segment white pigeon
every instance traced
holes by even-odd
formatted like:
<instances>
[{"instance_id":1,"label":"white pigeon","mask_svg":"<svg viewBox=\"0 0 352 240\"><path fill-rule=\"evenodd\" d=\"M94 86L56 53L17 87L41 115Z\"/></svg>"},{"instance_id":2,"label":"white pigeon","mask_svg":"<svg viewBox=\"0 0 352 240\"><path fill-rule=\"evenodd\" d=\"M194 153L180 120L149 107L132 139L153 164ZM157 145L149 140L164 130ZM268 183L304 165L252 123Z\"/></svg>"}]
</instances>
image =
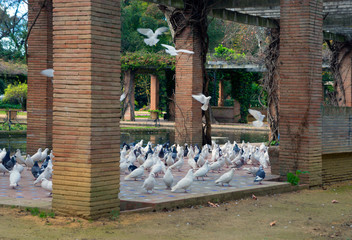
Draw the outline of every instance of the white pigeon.
<instances>
[{"instance_id":1,"label":"white pigeon","mask_svg":"<svg viewBox=\"0 0 352 240\"><path fill-rule=\"evenodd\" d=\"M209 170L208 160L206 160L203 166L194 173L194 177L196 177L198 181L198 177L202 177L202 178L204 182L204 175L205 177Z\"/></svg>"},{"instance_id":2,"label":"white pigeon","mask_svg":"<svg viewBox=\"0 0 352 240\"><path fill-rule=\"evenodd\" d=\"M51 167L47 166L45 169L38 177L34 182L34 185L40 182L41 182L42 179L45 178L48 180L52 177L52 171Z\"/></svg>"},{"instance_id":3,"label":"white pigeon","mask_svg":"<svg viewBox=\"0 0 352 240\"><path fill-rule=\"evenodd\" d=\"M28 153L26 160L25 159L25 163L27 167L28 168L29 168L33 167L34 163L34 162L30 155Z\"/></svg>"},{"instance_id":4,"label":"white pigeon","mask_svg":"<svg viewBox=\"0 0 352 240\"><path fill-rule=\"evenodd\" d=\"M121 159L120 164L120 172L124 172L126 175L126 171L130 165L126 160L122 161Z\"/></svg>"},{"instance_id":5,"label":"white pigeon","mask_svg":"<svg viewBox=\"0 0 352 240\"><path fill-rule=\"evenodd\" d=\"M147 192L148 193L149 193L149 189L153 194L153 191L154 187L156 183L154 176L155 177L154 173L150 173L148 177L149 178L146 178L142 186L142 188L144 188Z\"/></svg>"},{"instance_id":6,"label":"white pigeon","mask_svg":"<svg viewBox=\"0 0 352 240\"><path fill-rule=\"evenodd\" d=\"M47 77L49 77L53 78L54 76L54 70L52 69L44 69L46 70L42 70L41 73L43 75Z\"/></svg>"},{"instance_id":7,"label":"white pigeon","mask_svg":"<svg viewBox=\"0 0 352 240\"><path fill-rule=\"evenodd\" d=\"M184 189L186 193L187 192L187 188L188 190L193 182L194 175L193 174L193 170L191 169L190 168L186 176L179 181L173 188L172 186L171 192L174 192L179 189Z\"/></svg>"},{"instance_id":8,"label":"white pigeon","mask_svg":"<svg viewBox=\"0 0 352 240\"><path fill-rule=\"evenodd\" d=\"M167 188L167 189L171 189L171 187L173 183L173 176L170 168L169 167L166 171L164 176L163 177L163 181L165 184Z\"/></svg>"},{"instance_id":9,"label":"white pigeon","mask_svg":"<svg viewBox=\"0 0 352 240\"><path fill-rule=\"evenodd\" d=\"M155 176L159 176L158 175L162 170L163 172L163 164L160 160L159 158L157 162L155 163L157 164L154 164L151 170L151 174L152 172Z\"/></svg>"},{"instance_id":10,"label":"white pigeon","mask_svg":"<svg viewBox=\"0 0 352 240\"><path fill-rule=\"evenodd\" d=\"M209 102L211 98L211 96L206 97L206 96L201 93L200 94L194 95L192 95L193 98L202 104L203 104L201 108L204 112L205 111L208 109Z\"/></svg>"},{"instance_id":11,"label":"white pigeon","mask_svg":"<svg viewBox=\"0 0 352 240\"><path fill-rule=\"evenodd\" d=\"M47 158L49 149L47 148L42 152L40 161L42 162Z\"/></svg>"},{"instance_id":12,"label":"white pigeon","mask_svg":"<svg viewBox=\"0 0 352 240\"><path fill-rule=\"evenodd\" d=\"M225 173L218 178L215 182L215 184L217 184L221 183L222 187L224 183L227 183L229 187L231 186L230 183L231 180L233 179L235 170L234 168L231 168L231 170Z\"/></svg>"},{"instance_id":13,"label":"white pigeon","mask_svg":"<svg viewBox=\"0 0 352 240\"><path fill-rule=\"evenodd\" d=\"M21 164L25 164L25 160L23 156L22 157L20 149L17 149L15 154L16 160L17 162Z\"/></svg>"},{"instance_id":14,"label":"white pigeon","mask_svg":"<svg viewBox=\"0 0 352 240\"><path fill-rule=\"evenodd\" d=\"M12 169L14 170L10 171L10 178L9 176L10 187L14 188L15 189L18 185L19 180L20 182L21 176L21 175L17 169Z\"/></svg>"},{"instance_id":15,"label":"white pigeon","mask_svg":"<svg viewBox=\"0 0 352 240\"><path fill-rule=\"evenodd\" d=\"M0 172L3 172L4 176L6 172L7 173L10 171L4 167L6 166L4 166L1 162L0 164Z\"/></svg>"},{"instance_id":16,"label":"white pigeon","mask_svg":"<svg viewBox=\"0 0 352 240\"><path fill-rule=\"evenodd\" d=\"M198 159L197 164L198 167L202 167L205 163L205 162L204 158L202 154L200 154Z\"/></svg>"},{"instance_id":17,"label":"white pigeon","mask_svg":"<svg viewBox=\"0 0 352 240\"><path fill-rule=\"evenodd\" d=\"M16 163L13 169L17 170L21 175L22 171L23 173L24 167L18 163Z\"/></svg>"},{"instance_id":18,"label":"white pigeon","mask_svg":"<svg viewBox=\"0 0 352 240\"><path fill-rule=\"evenodd\" d=\"M169 167L173 165L174 163L174 159L172 158L172 154L168 154L166 161L167 166L169 166Z\"/></svg>"},{"instance_id":19,"label":"white pigeon","mask_svg":"<svg viewBox=\"0 0 352 240\"><path fill-rule=\"evenodd\" d=\"M257 120L253 122L253 126L258 127L262 127L263 125L263 120L265 117L265 115L261 114L262 113L256 110L250 109L248 109L249 113Z\"/></svg>"},{"instance_id":20,"label":"white pigeon","mask_svg":"<svg viewBox=\"0 0 352 240\"><path fill-rule=\"evenodd\" d=\"M49 155L51 160L53 160L54 156L55 157L53 153L53 150L51 150Z\"/></svg>"},{"instance_id":21,"label":"white pigeon","mask_svg":"<svg viewBox=\"0 0 352 240\"><path fill-rule=\"evenodd\" d=\"M3 149L0 153L0 161L1 163L6 154L7 153L5 148L3 148Z\"/></svg>"},{"instance_id":22,"label":"white pigeon","mask_svg":"<svg viewBox=\"0 0 352 240\"><path fill-rule=\"evenodd\" d=\"M39 162L41 160L42 150L40 147L37 152L33 155L32 155L31 159L32 157L33 162L38 161Z\"/></svg>"},{"instance_id":23,"label":"white pigeon","mask_svg":"<svg viewBox=\"0 0 352 240\"><path fill-rule=\"evenodd\" d=\"M159 41L159 40L157 37L167 31L169 29L166 27L161 27L157 29L156 29L154 33L152 29L144 28L138 28L137 31L142 34L148 37L149 38L144 39L144 41L147 45L152 46L156 45Z\"/></svg>"},{"instance_id":24,"label":"white pigeon","mask_svg":"<svg viewBox=\"0 0 352 240\"><path fill-rule=\"evenodd\" d=\"M126 94L124 92L120 97L120 102L124 101L125 97L126 99Z\"/></svg>"},{"instance_id":25,"label":"white pigeon","mask_svg":"<svg viewBox=\"0 0 352 240\"><path fill-rule=\"evenodd\" d=\"M50 192L49 196L50 195L52 194L52 181L45 179L47 178L42 178L41 187L45 190Z\"/></svg>"},{"instance_id":26,"label":"white pigeon","mask_svg":"<svg viewBox=\"0 0 352 240\"><path fill-rule=\"evenodd\" d=\"M179 172L182 167L184 163L184 160L182 156L178 161L171 166L170 167L170 168L172 171L175 167Z\"/></svg>"},{"instance_id":27,"label":"white pigeon","mask_svg":"<svg viewBox=\"0 0 352 240\"><path fill-rule=\"evenodd\" d=\"M194 171L197 167L197 164L193 158L189 158L188 161L189 167L190 165L192 169L193 167Z\"/></svg>"},{"instance_id":28,"label":"white pigeon","mask_svg":"<svg viewBox=\"0 0 352 240\"><path fill-rule=\"evenodd\" d=\"M171 55L171 56L175 56L178 55L179 52L190 54L194 54L194 52L189 50L181 49L176 50L173 46L168 45L164 44L161 44L162 46L166 48L165 51L167 53Z\"/></svg>"},{"instance_id":29,"label":"white pigeon","mask_svg":"<svg viewBox=\"0 0 352 240\"><path fill-rule=\"evenodd\" d=\"M123 179L127 180L131 180L129 179L134 178L136 180L138 178L142 178L144 174L144 167L142 164L141 166L132 171L132 172Z\"/></svg>"},{"instance_id":30,"label":"white pigeon","mask_svg":"<svg viewBox=\"0 0 352 240\"><path fill-rule=\"evenodd\" d=\"M149 154L146 161L141 165L144 166L144 169L148 169L152 167L154 163L153 159L152 154Z\"/></svg>"},{"instance_id":31,"label":"white pigeon","mask_svg":"<svg viewBox=\"0 0 352 240\"><path fill-rule=\"evenodd\" d=\"M141 165L145 162L145 158L141 153L137 158L137 163L138 161L139 165Z\"/></svg>"}]
</instances>

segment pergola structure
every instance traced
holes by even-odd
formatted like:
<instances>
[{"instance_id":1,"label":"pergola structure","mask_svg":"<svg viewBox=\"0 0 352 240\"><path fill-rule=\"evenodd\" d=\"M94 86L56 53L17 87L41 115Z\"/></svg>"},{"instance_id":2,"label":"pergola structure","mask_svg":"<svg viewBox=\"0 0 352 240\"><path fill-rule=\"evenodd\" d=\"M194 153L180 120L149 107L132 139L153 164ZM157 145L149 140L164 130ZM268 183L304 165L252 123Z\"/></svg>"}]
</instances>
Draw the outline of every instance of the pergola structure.
<instances>
[{"instance_id":1,"label":"pergola structure","mask_svg":"<svg viewBox=\"0 0 352 240\"><path fill-rule=\"evenodd\" d=\"M28 153L33 154L38 147L53 147L56 158L54 166L52 208L58 213L69 215L78 215L88 218L95 218L106 215L119 208L119 187L120 101L120 47L121 39L120 0L29 0L29 25L34 24L29 38L28 57L28 126L27 146ZM311 173L303 180L312 186L323 184L323 160L322 153L334 153L323 149L322 138L323 129L321 73L322 59L321 46L323 38L341 41L350 41L352 36L352 5L351 1L333 0L211 0L209 14L224 19L271 28L280 28L280 54L278 62L279 76L280 149L279 162L282 171L301 169ZM201 113L200 104L191 98L191 94L202 92L202 81L199 40L195 38L192 28L188 27L175 39L177 48L181 47L195 51L193 56L182 55L176 59L176 104L179 108L176 112L176 141L181 143L186 140L190 143L201 143ZM181 0L150 0L150 2L183 9L185 3ZM41 70L54 67L55 73L54 79L45 78L39 74ZM351 69L351 56L344 63L346 69ZM346 78L350 87L351 70ZM345 96L351 95L351 86ZM351 49L343 49L344 54ZM347 144L345 149L351 148Z\"/></svg>"}]
</instances>

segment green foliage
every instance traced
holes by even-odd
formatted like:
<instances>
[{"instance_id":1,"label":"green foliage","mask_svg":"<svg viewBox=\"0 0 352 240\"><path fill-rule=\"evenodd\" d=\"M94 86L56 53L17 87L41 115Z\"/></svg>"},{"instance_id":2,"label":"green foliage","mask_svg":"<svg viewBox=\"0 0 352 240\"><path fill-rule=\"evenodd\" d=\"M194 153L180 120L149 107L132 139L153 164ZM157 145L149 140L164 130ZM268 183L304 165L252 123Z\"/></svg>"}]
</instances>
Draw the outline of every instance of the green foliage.
<instances>
[{"instance_id":1,"label":"green foliage","mask_svg":"<svg viewBox=\"0 0 352 240\"><path fill-rule=\"evenodd\" d=\"M232 90L231 94L233 98L237 100L240 104L240 113L241 117L239 121L241 123L247 123L247 119L248 111L251 105L251 99L254 97L251 95L255 94L252 87L253 87L253 82L257 82L260 78L260 74L258 73L251 72L247 72L243 70L238 70L240 71L231 72L231 78Z\"/></svg>"},{"instance_id":2,"label":"green foliage","mask_svg":"<svg viewBox=\"0 0 352 240\"><path fill-rule=\"evenodd\" d=\"M237 52L233 49L232 49L225 47L221 44L219 46L215 48L215 52L213 56L217 58L220 58L230 62L239 62L244 61L246 55L244 53L240 54L236 53Z\"/></svg>"},{"instance_id":3,"label":"green foliage","mask_svg":"<svg viewBox=\"0 0 352 240\"><path fill-rule=\"evenodd\" d=\"M15 104L19 104L21 105L23 110L27 109L26 108L27 92L27 84L23 83L21 83L17 85L11 85L13 84L8 85L6 89L5 88L5 93L3 101L5 103Z\"/></svg>"},{"instance_id":4,"label":"green foliage","mask_svg":"<svg viewBox=\"0 0 352 240\"><path fill-rule=\"evenodd\" d=\"M17 123L13 124L11 124L11 128L9 130L9 124L7 123L3 123L5 124L0 124L0 131L23 131L27 130L27 125Z\"/></svg>"},{"instance_id":5,"label":"green foliage","mask_svg":"<svg viewBox=\"0 0 352 240\"><path fill-rule=\"evenodd\" d=\"M37 216L41 218L45 218L49 217L53 218L55 217L55 213L54 212L50 212L40 211L37 207L31 208L33 207L27 207L26 206L25 211L30 212L31 215L33 216Z\"/></svg>"},{"instance_id":6,"label":"green foliage","mask_svg":"<svg viewBox=\"0 0 352 240\"><path fill-rule=\"evenodd\" d=\"M2 101L0 101L0 109L21 109L21 105L17 104L13 104L5 103Z\"/></svg>"},{"instance_id":7,"label":"green foliage","mask_svg":"<svg viewBox=\"0 0 352 240\"><path fill-rule=\"evenodd\" d=\"M171 56L167 54L158 53L154 53L143 51L138 51L136 52L128 52L124 53L121 57L121 66L123 71L128 70L126 69L147 68L154 68L157 70L167 68L175 69L175 60L176 60L175 56Z\"/></svg>"},{"instance_id":8,"label":"green foliage","mask_svg":"<svg viewBox=\"0 0 352 240\"><path fill-rule=\"evenodd\" d=\"M302 174L310 173L307 171L296 170L295 174L290 172L288 173L287 174L287 182L292 183L290 184L295 186L298 185L300 180L299 175Z\"/></svg>"},{"instance_id":9,"label":"green foliage","mask_svg":"<svg viewBox=\"0 0 352 240\"><path fill-rule=\"evenodd\" d=\"M120 214L119 210L112 210L110 214L110 219L114 221L117 220L119 220Z\"/></svg>"}]
</instances>

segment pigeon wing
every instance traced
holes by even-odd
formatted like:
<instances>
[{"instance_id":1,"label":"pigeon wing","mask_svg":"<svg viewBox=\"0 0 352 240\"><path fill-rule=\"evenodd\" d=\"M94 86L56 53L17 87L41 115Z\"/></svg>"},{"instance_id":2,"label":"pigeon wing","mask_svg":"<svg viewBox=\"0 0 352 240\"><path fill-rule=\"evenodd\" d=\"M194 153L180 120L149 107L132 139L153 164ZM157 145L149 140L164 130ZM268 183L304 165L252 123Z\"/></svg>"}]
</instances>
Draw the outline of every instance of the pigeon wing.
<instances>
[{"instance_id":1,"label":"pigeon wing","mask_svg":"<svg viewBox=\"0 0 352 240\"><path fill-rule=\"evenodd\" d=\"M157 29L156 28L155 35L160 35L169 30L168 29L167 27L161 27Z\"/></svg>"},{"instance_id":2,"label":"pigeon wing","mask_svg":"<svg viewBox=\"0 0 352 240\"><path fill-rule=\"evenodd\" d=\"M176 53L181 52L189 54L194 54L194 52L189 50L181 49L175 51L178 52Z\"/></svg>"},{"instance_id":3,"label":"pigeon wing","mask_svg":"<svg viewBox=\"0 0 352 240\"><path fill-rule=\"evenodd\" d=\"M52 77L50 78L54 77L54 70L52 69L44 69L46 70L42 70L41 73L43 75L47 77Z\"/></svg>"},{"instance_id":4,"label":"pigeon wing","mask_svg":"<svg viewBox=\"0 0 352 240\"><path fill-rule=\"evenodd\" d=\"M172 46L164 44L161 44L161 45L171 51L175 51L175 48Z\"/></svg>"},{"instance_id":5,"label":"pigeon wing","mask_svg":"<svg viewBox=\"0 0 352 240\"><path fill-rule=\"evenodd\" d=\"M125 97L126 99L126 94L124 92L120 97L120 102L124 101Z\"/></svg>"},{"instance_id":6,"label":"pigeon wing","mask_svg":"<svg viewBox=\"0 0 352 240\"><path fill-rule=\"evenodd\" d=\"M193 98L203 104L206 102L206 98L203 94L199 94L197 95L192 95Z\"/></svg>"},{"instance_id":7,"label":"pigeon wing","mask_svg":"<svg viewBox=\"0 0 352 240\"><path fill-rule=\"evenodd\" d=\"M151 29L143 28L138 28L137 30L139 33L144 35L148 37L152 37L154 34L154 33Z\"/></svg>"},{"instance_id":8,"label":"pigeon wing","mask_svg":"<svg viewBox=\"0 0 352 240\"><path fill-rule=\"evenodd\" d=\"M256 120L263 121L263 120L265 116L266 115L261 114L259 111L251 109L248 109L249 112Z\"/></svg>"}]
</instances>

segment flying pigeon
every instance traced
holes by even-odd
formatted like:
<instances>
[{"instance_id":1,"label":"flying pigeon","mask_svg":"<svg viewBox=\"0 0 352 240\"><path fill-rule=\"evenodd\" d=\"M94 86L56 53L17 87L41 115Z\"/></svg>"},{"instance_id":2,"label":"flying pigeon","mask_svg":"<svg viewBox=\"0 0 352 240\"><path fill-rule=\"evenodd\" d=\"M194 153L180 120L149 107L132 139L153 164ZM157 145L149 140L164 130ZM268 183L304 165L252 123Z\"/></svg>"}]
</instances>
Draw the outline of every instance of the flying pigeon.
<instances>
[{"instance_id":1,"label":"flying pigeon","mask_svg":"<svg viewBox=\"0 0 352 240\"><path fill-rule=\"evenodd\" d=\"M259 184L263 184L261 183L262 181L265 177L265 170L264 172L263 167L264 166L260 165L259 169L256 174L256 176L254 180L254 182L259 182Z\"/></svg>"},{"instance_id":2,"label":"flying pigeon","mask_svg":"<svg viewBox=\"0 0 352 240\"><path fill-rule=\"evenodd\" d=\"M54 70L52 69L44 69L46 70L42 70L41 73L43 75L47 77L53 78L54 76Z\"/></svg>"},{"instance_id":3,"label":"flying pigeon","mask_svg":"<svg viewBox=\"0 0 352 240\"><path fill-rule=\"evenodd\" d=\"M187 188L188 190L193 182L194 175L193 174L193 170L191 169L190 168L186 176L179 181L173 188L172 186L171 192L174 192L179 189L184 189L186 193L187 192Z\"/></svg>"},{"instance_id":4,"label":"flying pigeon","mask_svg":"<svg viewBox=\"0 0 352 240\"><path fill-rule=\"evenodd\" d=\"M124 101L125 97L126 99L126 94L124 92L120 97L120 102Z\"/></svg>"},{"instance_id":5,"label":"flying pigeon","mask_svg":"<svg viewBox=\"0 0 352 240\"><path fill-rule=\"evenodd\" d=\"M211 98L211 96L207 97L204 95L200 93L201 94L193 95L192 96L193 98L203 104L204 105L200 108L204 111L206 111L208 108L209 102Z\"/></svg>"},{"instance_id":6,"label":"flying pigeon","mask_svg":"<svg viewBox=\"0 0 352 240\"><path fill-rule=\"evenodd\" d=\"M149 193L149 189L153 194L153 191L154 187L156 183L154 176L155 177L154 173L150 173L148 177L149 178L146 178L142 186L142 188L144 188L147 192L148 193Z\"/></svg>"},{"instance_id":7,"label":"flying pigeon","mask_svg":"<svg viewBox=\"0 0 352 240\"><path fill-rule=\"evenodd\" d=\"M189 54L194 54L194 52L189 50L181 49L177 50L172 46L164 44L161 44L162 46L166 48L165 51L172 56L174 56L178 55L179 52L181 52Z\"/></svg>"},{"instance_id":8,"label":"flying pigeon","mask_svg":"<svg viewBox=\"0 0 352 240\"><path fill-rule=\"evenodd\" d=\"M170 168L168 168L165 173L164 178L163 176L163 180L167 188L167 189L171 189L171 187L173 183L173 176Z\"/></svg>"},{"instance_id":9,"label":"flying pigeon","mask_svg":"<svg viewBox=\"0 0 352 240\"><path fill-rule=\"evenodd\" d=\"M217 184L221 183L222 187L224 183L227 183L230 188L231 185L229 184L232 179L233 179L235 170L234 168L231 168L231 170L225 173L221 176L215 181L215 184Z\"/></svg>"},{"instance_id":10,"label":"flying pigeon","mask_svg":"<svg viewBox=\"0 0 352 240\"><path fill-rule=\"evenodd\" d=\"M137 30L139 33L144 35L148 37L149 38L144 39L144 41L147 45L152 46L156 45L159 41L159 40L157 37L167 31L169 29L166 27L161 27L157 29L156 29L154 33L152 29L144 28L138 28Z\"/></svg>"},{"instance_id":11,"label":"flying pigeon","mask_svg":"<svg viewBox=\"0 0 352 240\"><path fill-rule=\"evenodd\" d=\"M258 121L255 121L253 122L253 126L258 127L262 127L263 125L263 120L265 117L265 115L261 114L262 113L256 110L250 109L248 109L249 113Z\"/></svg>"}]
</instances>

